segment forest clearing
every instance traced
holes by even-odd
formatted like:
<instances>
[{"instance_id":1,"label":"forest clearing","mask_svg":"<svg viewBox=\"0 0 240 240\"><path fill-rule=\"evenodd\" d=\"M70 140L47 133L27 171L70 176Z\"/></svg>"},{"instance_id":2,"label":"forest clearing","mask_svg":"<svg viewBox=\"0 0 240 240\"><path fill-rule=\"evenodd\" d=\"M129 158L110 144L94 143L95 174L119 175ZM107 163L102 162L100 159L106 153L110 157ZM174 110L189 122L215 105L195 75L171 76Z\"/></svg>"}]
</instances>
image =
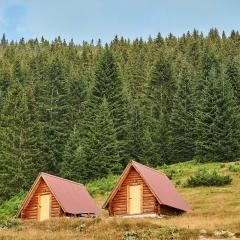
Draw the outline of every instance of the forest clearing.
<instances>
[{"instance_id":1,"label":"forest clearing","mask_svg":"<svg viewBox=\"0 0 240 240\"><path fill-rule=\"evenodd\" d=\"M240 0L204 0L200 1L180 0L130 0L113 1L107 0L36 1L24 0L0 0L0 240L137 240L240 239L240 23Z\"/></svg>"},{"instance_id":2,"label":"forest clearing","mask_svg":"<svg viewBox=\"0 0 240 240\"><path fill-rule=\"evenodd\" d=\"M200 235L200 230L206 230L205 238L225 238L224 236L220 237L215 236L213 232L220 231L229 231L236 234L237 238L240 234L240 220L239 216L240 206L240 162L222 163L214 163L198 164L193 161L181 163L161 167L160 169L171 177L175 184L177 183L177 188L190 205L193 211L179 216L172 216L160 218L122 218L118 217L109 219L107 211L103 210L103 217L94 219L72 218L60 218L41 222L31 221L14 221L13 226L9 225L9 229L0 229L0 239L65 239L97 239L101 240L114 239L118 240L125 239L198 239ZM188 177L192 175L202 168L213 169L222 174L231 176L233 180L231 184L221 187L183 187ZM106 199L107 195L116 181L117 176L113 176L102 180L94 181L87 185L89 191L95 198L99 207L101 207ZM132 234L136 238L129 238ZM3 210L1 205L0 210Z\"/></svg>"}]
</instances>

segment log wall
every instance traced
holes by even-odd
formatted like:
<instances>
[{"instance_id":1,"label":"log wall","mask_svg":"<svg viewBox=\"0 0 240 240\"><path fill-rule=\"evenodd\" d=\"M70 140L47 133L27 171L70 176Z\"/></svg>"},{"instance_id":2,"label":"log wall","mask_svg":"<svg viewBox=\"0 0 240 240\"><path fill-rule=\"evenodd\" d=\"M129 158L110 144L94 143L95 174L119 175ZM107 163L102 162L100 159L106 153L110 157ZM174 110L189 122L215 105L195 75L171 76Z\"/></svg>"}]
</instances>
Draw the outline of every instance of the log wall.
<instances>
[{"instance_id":1,"label":"log wall","mask_svg":"<svg viewBox=\"0 0 240 240\"><path fill-rule=\"evenodd\" d=\"M39 211L38 202L39 196L42 194L49 194L51 195L50 208L50 217L59 217L62 213L61 207L53 195L43 179L41 179L39 183L33 191L33 195L32 195L30 200L26 206L24 208L21 213L21 218L28 219L33 219L37 220L38 218L38 209Z\"/></svg>"},{"instance_id":2,"label":"log wall","mask_svg":"<svg viewBox=\"0 0 240 240\"><path fill-rule=\"evenodd\" d=\"M109 204L108 209L109 209L109 213L111 216L116 215L124 215L128 214L127 209L128 202L127 197L127 186L130 185L137 185L142 184L143 188L143 196L142 200L143 202L142 211L144 214L151 213L158 213L159 205L155 197L151 192L150 190L136 170L132 167L131 168L128 175L124 181L116 194L112 200Z\"/></svg>"}]
</instances>

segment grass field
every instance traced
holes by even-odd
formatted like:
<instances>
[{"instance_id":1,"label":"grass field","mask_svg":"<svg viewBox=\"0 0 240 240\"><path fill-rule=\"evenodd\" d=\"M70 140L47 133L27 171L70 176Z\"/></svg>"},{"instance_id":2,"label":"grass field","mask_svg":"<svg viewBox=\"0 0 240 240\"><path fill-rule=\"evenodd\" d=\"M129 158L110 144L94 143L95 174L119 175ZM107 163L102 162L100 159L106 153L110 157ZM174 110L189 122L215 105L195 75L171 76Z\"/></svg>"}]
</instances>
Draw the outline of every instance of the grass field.
<instances>
[{"instance_id":1,"label":"grass field","mask_svg":"<svg viewBox=\"0 0 240 240\"><path fill-rule=\"evenodd\" d=\"M30 221L21 222L17 222L16 226L11 226L7 229L0 230L0 239L24 239L28 240L33 239L97 239L101 240L106 239L120 240L151 239L195 239L199 238L199 229L205 229L208 233L204 238L213 238L213 232L217 230L227 230L236 233L240 236L240 162L228 163L218 163L198 164L193 161L184 163L161 167L159 170L163 171L172 178L178 189L194 211L180 216L167 217L159 219L133 219L107 218L107 212L103 210L103 217L100 219L57 219L39 223ZM213 169L222 174L231 176L233 180L232 184L221 187L206 187L188 188L183 186L187 178L202 168L213 170ZM109 178L93 182L87 185L89 191L92 193L100 208L117 178L117 176L110 176Z\"/></svg>"}]
</instances>

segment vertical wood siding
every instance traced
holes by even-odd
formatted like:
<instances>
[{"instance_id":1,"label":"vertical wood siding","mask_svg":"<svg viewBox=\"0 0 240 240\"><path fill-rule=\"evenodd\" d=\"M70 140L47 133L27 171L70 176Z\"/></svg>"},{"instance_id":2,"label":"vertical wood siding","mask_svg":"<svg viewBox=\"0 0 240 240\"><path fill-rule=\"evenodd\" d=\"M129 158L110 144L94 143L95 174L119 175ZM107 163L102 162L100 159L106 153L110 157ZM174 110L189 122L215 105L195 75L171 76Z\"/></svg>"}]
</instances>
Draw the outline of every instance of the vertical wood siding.
<instances>
[{"instance_id":1,"label":"vertical wood siding","mask_svg":"<svg viewBox=\"0 0 240 240\"><path fill-rule=\"evenodd\" d=\"M132 167L131 168L128 175L124 181L116 194L112 200L109 205L109 211L110 215L124 215L128 214L127 209L128 200L127 199L127 186L130 185L135 185L142 184L143 188L143 204L142 209L144 214L149 213L158 213L158 205L159 205L155 197L151 192L150 190L136 170Z\"/></svg>"},{"instance_id":2,"label":"vertical wood siding","mask_svg":"<svg viewBox=\"0 0 240 240\"><path fill-rule=\"evenodd\" d=\"M50 194L51 198L50 205L51 203L50 210L50 217L56 217L60 216L62 211L60 206L48 187L43 179L41 179L39 184L37 185L35 191L34 189L33 194L30 201L29 202L22 211L21 214L21 218L28 219L33 219L37 220L38 218L38 209L39 211L38 205L38 201L39 195L44 194Z\"/></svg>"}]
</instances>

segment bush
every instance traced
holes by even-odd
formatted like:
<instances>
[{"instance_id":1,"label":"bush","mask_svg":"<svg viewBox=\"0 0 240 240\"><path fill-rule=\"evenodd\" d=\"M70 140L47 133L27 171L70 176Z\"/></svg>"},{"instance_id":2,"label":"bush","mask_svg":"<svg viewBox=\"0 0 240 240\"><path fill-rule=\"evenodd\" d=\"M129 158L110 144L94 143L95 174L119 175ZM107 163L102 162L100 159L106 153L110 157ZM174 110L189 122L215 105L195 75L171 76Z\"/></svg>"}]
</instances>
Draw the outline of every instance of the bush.
<instances>
[{"instance_id":1,"label":"bush","mask_svg":"<svg viewBox=\"0 0 240 240\"><path fill-rule=\"evenodd\" d=\"M185 185L189 187L208 186L221 186L229 184L231 184L232 180L233 179L229 176L226 176L218 174L215 170L213 171L208 171L205 169L201 169L203 170L199 170L194 176L190 176L187 180L186 184Z\"/></svg>"},{"instance_id":2,"label":"bush","mask_svg":"<svg viewBox=\"0 0 240 240\"><path fill-rule=\"evenodd\" d=\"M220 168L225 168L226 164L220 164Z\"/></svg>"},{"instance_id":3,"label":"bush","mask_svg":"<svg viewBox=\"0 0 240 240\"><path fill-rule=\"evenodd\" d=\"M240 168L236 165L238 164L233 164L235 165L230 165L228 169L230 172L240 172Z\"/></svg>"},{"instance_id":4,"label":"bush","mask_svg":"<svg viewBox=\"0 0 240 240\"><path fill-rule=\"evenodd\" d=\"M80 225L76 227L76 230L80 232L82 232L86 230L86 224L80 224Z\"/></svg>"},{"instance_id":5,"label":"bush","mask_svg":"<svg viewBox=\"0 0 240 240\"><path fill-rule=\"evenodd\" d=\"M136 232L132 231L128 231L126 232L125 232L122 239L125 240L138 240L139 238L138 234Z\"/></svg>"},{"instance_id":6,"label":"bush","mask_svg":"<svg viewBox=\"0 0 240 240\"><path fill-rule=\"evenodd\" d=\"M6 219L15 215L26 194L26 193L22 191L20 193L9 200L5 201L1 204L0 205L0 219Z\"/></svg>"},{"instance_id":7,"label":"bush","mask_svg":"<svg viewBox=\"0 0 240 240\"><path fill-rule=\"evenodd\" d=\"M16 227L20 224L20 221L19 221L15 219L7 219L9 220L4 220L0 221L0 229L8 229Z\"/></svg>"},{"instance_id":8,"label":"bush","mask_svg":"<svg viewBox=\"0 0 240 240\"><path fill-rule=\"evenodd\" d=\"M180 186L181 185L181 181L179 180L178 179L175 183L175 185Z\"/></svg>"},{"instance_id":9,"label":"bush","mask_svg":"<svg viewBox=\"0 0 240 240\"><path fill-rule=\"evenodd\" d=\"M165 174L166 174L169 179L172 179L183 176L183 172L182 169L165 169L163 170Z\"/></svg>"},{"instance_id":10,"label":"bush","mask_svg":"<svg viewBox=\"0 0 240 240\"><path fill-rule=\"evenodd\" d=\"M95 180L87 184L87 189L92 196L95 196L100 194L103 195L109 193L112 189L117 181L119 177L120 176L111 175L110 176L97 180Z\"/></svg>"}]
</instances>

